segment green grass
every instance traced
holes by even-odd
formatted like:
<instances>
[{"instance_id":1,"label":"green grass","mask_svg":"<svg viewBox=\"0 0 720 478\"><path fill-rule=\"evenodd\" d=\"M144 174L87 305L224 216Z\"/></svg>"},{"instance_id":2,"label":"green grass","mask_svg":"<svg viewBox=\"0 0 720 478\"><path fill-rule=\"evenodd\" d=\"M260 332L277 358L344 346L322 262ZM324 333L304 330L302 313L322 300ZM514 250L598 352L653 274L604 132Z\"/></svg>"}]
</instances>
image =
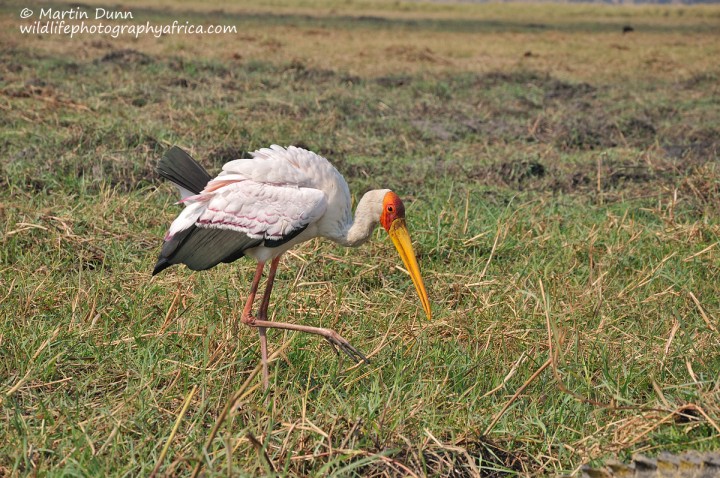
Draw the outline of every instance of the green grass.
<instances>
[{"instance_id":1,"label":"green grass","mask_svg":"<svg viewBox=\"0 0 720 478\"><path fill-rule=\"evenodd\" d=\"M298 11L279 1L271 17L243 5L225 16L188 2L178 11L138 11L136 21L186 18L243 24L242 40L174 37L161 39L25 38L15 32L20 4L3 8L0 56L0 421L0 475L145 476L157 465L166 476L188 476L197 465L209 476L398 476L553 475L635 454L720 447L720 294L720 190L717 44L718 9L629 9L532 7L547 28L508 33L504 26L518 16L517 5L435 7L423 4L366 4L371 15L357 20L353 5L307 1ZM259 360L257 333L238 322L254 266L248 259L196 274L180 266L150 278L165 230L179 210L173 189L154 174L155 163L170 145L181 144L213 172L227 161L273 143L301 145L327 156L346 175L355 199L369 188L391 187L402 196L435 316L428 322L383 230L356 251L313 240L283 259L271 307L272 319L334 328L372 358L371 364L355 367L315 336L269 331L270 351L281 351L271 367L271 389L265 395L255 374ZM650 25L624 37L611 29L625 22Z\"/></svg>"}]
</instances>

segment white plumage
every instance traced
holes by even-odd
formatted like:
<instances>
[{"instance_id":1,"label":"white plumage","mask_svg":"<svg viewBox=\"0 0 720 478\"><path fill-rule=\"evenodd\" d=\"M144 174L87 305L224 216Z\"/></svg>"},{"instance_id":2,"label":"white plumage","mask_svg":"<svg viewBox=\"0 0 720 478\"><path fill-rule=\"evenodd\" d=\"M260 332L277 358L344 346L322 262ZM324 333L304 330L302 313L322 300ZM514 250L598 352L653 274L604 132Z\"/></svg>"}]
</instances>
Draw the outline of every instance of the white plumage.
<instances>
[{"instance_id":1,"label":"white plumage","mask_svg":"<svg viewBox=\"0 0 720 478\"><path fill-rule=\"evenodd\" d=\"M295 231L304 230L298 236L279 246L269 247L262 245L246 249L245 253L259 261L266 261L283 253L297 243L319 236L343 242L343 234L352 224L351 199L348 185L342 176L330 162L313 152L292 146L285 148L274 145L251 153L252 158L233 160L224 165L220 174L208 183L200 193L184 198L181 202L187 206L170 227L165 239L170 240L177 234L191 227L226 229L244 234L251 239L280 241Z\"/></svg>"}]
</instances>

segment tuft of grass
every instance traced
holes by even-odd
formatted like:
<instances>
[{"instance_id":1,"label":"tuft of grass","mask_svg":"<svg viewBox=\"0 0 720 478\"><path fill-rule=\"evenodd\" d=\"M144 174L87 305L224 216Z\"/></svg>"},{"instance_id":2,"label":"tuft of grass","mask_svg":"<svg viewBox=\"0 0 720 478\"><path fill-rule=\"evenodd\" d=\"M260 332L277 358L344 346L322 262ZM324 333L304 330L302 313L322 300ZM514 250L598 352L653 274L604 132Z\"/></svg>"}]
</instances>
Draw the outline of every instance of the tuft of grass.
<instances>
[{"instance_id":1,"label":"tuft of grass","mask_svg":"<svg viewBox=\"0 0 720 478\"><path fill-rule=\"evenodd\" d=\"M582 464L657 452L720 447L720 338L718 284L720 257L720 120L717 105L718 8L610 8L591 6L448 5L314 0L298 5L277 1L271 10L241 2L208 7L192 1L150 8L140 2L125 2L140 22L170 23L174 20L239 25L238 37L54 38L18 35L20 3L0 6L0 158L0 475L191 475L196 469L208 476L538 476L572 472ZM353 366L316 338L270 330L273 359L270 391L264 395L256 377L259 354L256 332L237 324L254 265L245 260L197 274L178 267L151 279L150 274L164 232L178 210L173 189L156 177L154 164L170 145L181 144L213 172L226 162L273 143L302 145L329 158L348 179L354 198L373 187L392 187L406 200L408 218L436 319L427 323L409 281L382 232L356 251L313 240L283 258L271 307L272 318L333 328L372 358L370 365ZM624 24L635 25L633 34L620 33Z\"/></svg>"}]
</instances>

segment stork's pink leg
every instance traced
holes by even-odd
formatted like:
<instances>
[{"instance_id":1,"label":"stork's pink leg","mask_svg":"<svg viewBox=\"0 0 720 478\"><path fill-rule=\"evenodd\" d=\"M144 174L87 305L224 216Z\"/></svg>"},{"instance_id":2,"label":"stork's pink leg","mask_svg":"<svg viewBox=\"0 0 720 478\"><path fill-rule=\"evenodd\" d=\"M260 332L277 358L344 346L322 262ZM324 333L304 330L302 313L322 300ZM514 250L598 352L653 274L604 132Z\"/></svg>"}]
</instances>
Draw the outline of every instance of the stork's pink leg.
<instances>
[{"instance_id":1,"label":"stork's pink leg","mask_svg":"<svg viewBox=\"0 0 720 478\"><path fill-rule=\"evenodd\" d=\"M262 275L265 263L259 261L257 266L247 300L242 313L241 320L244 324L251 325L256 319L252 314L253 305ZM267 355L264 329L260 329L261 349L261 354L264 376L267 372Z\"/></svg>"},{"instance_id":2,"label":"stork's pink leg","mask_svg":"<svg viewBox=\"0 0 720 478\"><path fill-rule=\"evenodd\" d=\"M258 262L249 294L248 298L244 307L243 312L241 317L241 321L246 324L251 324L255 319L252 315L252 308L264 267L265 263L263 262Z\"/></svg>"},{"instance_id":3,"label":"stork's pink leg","mask_svg":"<svg viewBox=\"0 0 720 478\"><path fill-rule=\"evenodd\" d=\"M258 328L260 339L263 370L263 385L266 390L269 384L266 329L273 328L303 332L322 336L334 347L339 348L356 362L369 361L364 355L352 346L349 342L334 331L330 329L279 322L267 321L267 312L277 267L279 263L279 256L272 261L267 283L257 318L252 315L252 308L264 267L265 262L259 262L256 269L248 299L245 305L241 319L243 323Z\"/></svg>"},{"instance_id":4,"label":"stork's pink leg","mask_svg":"<svg viewBox=\"0 0 720 478\"><path fill-rule=\"evenodd\" d=\"M337 347L358 363L362 361L368 362L368 359L360 352L352 346L349 342L334 331L330 329L315 327L263 320L258 319L248 324L260 328L275 328L303 332L323 336L333 347Z\"/></svg>"},{"instance_id":5,"label":"stork's pink leg","mask_svg":"<svg viewBox=\"0 0 720 478\"><path fill-rule=\"evenodd\" d=\"M270 297L277 268L279 263L280 257L277 257L272 260L268 277L259 311L258 312L258 320L267 321L267 310L269 306ZM260 340L261 352L263 384L265 390L267 390L269 383L268 360L266 331L266 327L258 327Z\"/></svg>"}]
</instances>

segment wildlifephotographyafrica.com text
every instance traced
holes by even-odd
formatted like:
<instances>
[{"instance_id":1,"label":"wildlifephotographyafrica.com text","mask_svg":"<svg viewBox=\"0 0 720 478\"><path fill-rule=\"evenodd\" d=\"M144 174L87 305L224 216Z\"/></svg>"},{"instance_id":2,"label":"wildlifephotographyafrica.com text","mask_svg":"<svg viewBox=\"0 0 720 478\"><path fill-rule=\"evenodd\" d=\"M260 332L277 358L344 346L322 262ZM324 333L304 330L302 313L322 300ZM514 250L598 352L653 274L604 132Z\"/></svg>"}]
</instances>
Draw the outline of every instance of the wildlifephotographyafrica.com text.
<instances>
[{"instance_id":1,"label":"wildlifephotographyafrica.com text","mask_svg":"<svg viewBox=\"0 0 720 478\"><path fill-rule=\"evenodd\" d=\"M102 8L87 11L76 7L64 9L48 8L40 8L38 12L26 7L20 11L20 18L32 23L19 24L20 34L49 35L63 35L71 37L84 34L97 35L105 35L115 38L127 35L137 38L143 35L152 35L157 38L165 35L188 34L237 34L237 27L233 25L203 25L193 24L188 21L181 22L176 20L167 24L156 24L149 21L142 23L115 23L119 21L127 22L134 19L133 12L125 10L113 10Z\"/></svg>"}]
</instances>

